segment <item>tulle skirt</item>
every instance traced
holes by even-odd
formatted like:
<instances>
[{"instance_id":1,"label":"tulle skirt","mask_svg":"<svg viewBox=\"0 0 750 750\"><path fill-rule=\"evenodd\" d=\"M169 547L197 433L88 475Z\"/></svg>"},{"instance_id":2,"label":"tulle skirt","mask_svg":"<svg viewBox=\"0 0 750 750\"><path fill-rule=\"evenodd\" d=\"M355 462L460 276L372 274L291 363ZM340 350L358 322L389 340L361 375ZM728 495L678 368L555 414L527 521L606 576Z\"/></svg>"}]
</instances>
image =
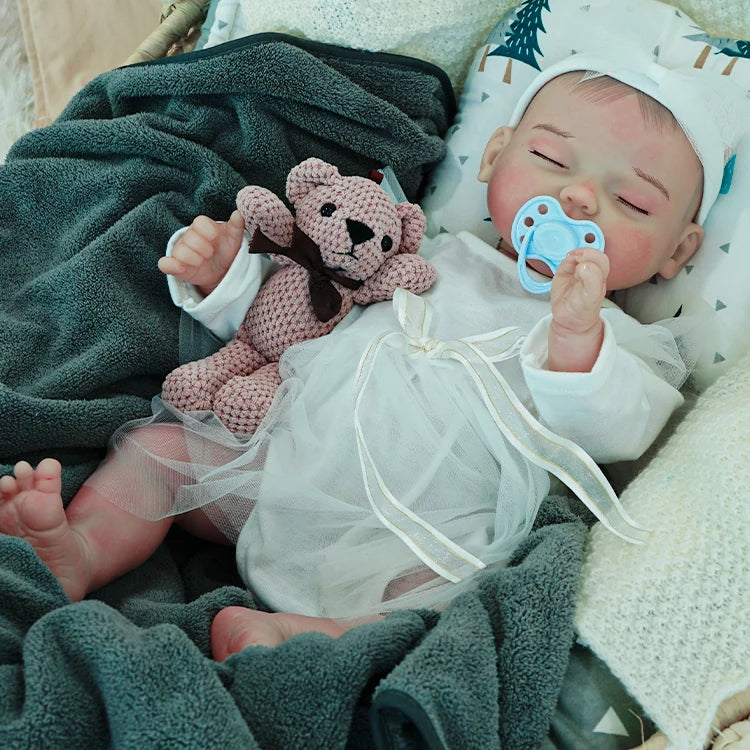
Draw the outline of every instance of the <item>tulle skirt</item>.
<instances>
[{"instance_id":1,"label":"tulle skirt","mask_svg":"<svg viewBox=\"0 0 750 750\"><path fill-rule=\"evenodd\" d=\"M459 361L434 355L448 342L481 334L511 322L520 327L498 337L508 350L495 367L506 376L510 391L524 393L523 377L512 347L514 337L527 332L549 308L546 299L532 299L498 270L492 248L458 244L438 258L439 282L426 295L439 311L434 339L421 335L404 336L390 302L354 310L330 335L290 348L279 363L283 382L264 421L253 436L232 435L211 411L183 414L156 397L151 418L126 424L114 434L109 461L128 469L98 472L88 481L102 494L135 515L155 519L200 508L237 547L238 568L248 587L272 609L316 616L357 619L406 607L437 607L476 582L487 569L504 564L529 531L550 483L546 469L526 459L498 428L477 381ZM465 289L474 291L467 305Z\"/></svg>"},{"instance_id":2,"label":"tulle skirt","mask_svg":"<svg viewBox=\"0 0 750 750\"><path fill-rule=\"evenodd\" d=\"M154 417L125 425L113 438L114 460L129 467L128 474L104 472L110 485L96 488L136 515L155 518L201 508L237 547L238 568L248 586L273 609L331 617L363 617L407 606L436 606L464 587L459 584L490 565L502 564L528 532L549 485L547 472L529 463L499 436L485 415L481 398L459 364L405 355L400 346L382 348L359 405L357 425L353 416L353 401L360 357L368 338L352 327L352 335L331 336L295 348L284 361L284 381L264 422L254 436L240 437L229 432L211 412L183 414L157 398L153 402ZM367 482L383 486L403 506L406 519L437 531L475 562L449 580L429 564L429 549L421 555L379 517L371 502ZM378 479L363 471L357 429L361 435Z\"/></svg>"}]
</instances>

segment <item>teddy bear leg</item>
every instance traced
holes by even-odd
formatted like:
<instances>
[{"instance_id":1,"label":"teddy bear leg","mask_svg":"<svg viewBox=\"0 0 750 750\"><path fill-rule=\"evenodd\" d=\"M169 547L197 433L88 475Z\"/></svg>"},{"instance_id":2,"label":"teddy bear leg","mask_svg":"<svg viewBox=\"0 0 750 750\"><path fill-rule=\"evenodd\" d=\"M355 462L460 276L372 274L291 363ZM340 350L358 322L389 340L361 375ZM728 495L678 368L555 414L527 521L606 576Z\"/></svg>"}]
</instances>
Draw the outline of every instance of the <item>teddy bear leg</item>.
<instances>
[{"instance_id":1,"label":"teddy bear leg","mask_svg":"<svg viewBox=\"0 0 750 750\"><path fill-rule=\"evenodd\" d=\"M279 372L278 362L270 362L250 375L234 377L216 393L213 410L221 420L233 433L250 434L254 432L264 417L278 388L282 381Z\"/></svg>"},{"instance_id":2,"label":"teddy bear leg","mask_svg":"<svg viewBox=\"0 0 750 750\"><path fill-rule=\"evenodd\" d=\"M166 378L162 387L162 399L184 412L211 409L217 392L227 381L236 376L251 373L266 364L267 360L253 347L247 342L235 339L214 354L200 360L186 363L175 369Z\"/></svg>"}]
</instances>

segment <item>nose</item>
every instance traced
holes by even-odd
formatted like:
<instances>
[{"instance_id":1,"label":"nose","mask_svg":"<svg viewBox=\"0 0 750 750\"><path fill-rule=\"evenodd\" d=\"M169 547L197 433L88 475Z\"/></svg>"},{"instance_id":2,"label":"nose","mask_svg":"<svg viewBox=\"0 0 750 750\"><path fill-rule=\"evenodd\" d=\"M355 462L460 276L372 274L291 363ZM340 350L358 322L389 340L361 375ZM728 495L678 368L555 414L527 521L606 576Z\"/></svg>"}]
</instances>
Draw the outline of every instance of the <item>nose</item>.
<instances>
[{"instance_id":1,"label":"nose","mask_svg":"<svg viewBox=\"0 0 750 750\"><path fill-rule=\"evenodd\" d=\"M595 214L598 208L595 190L591 184L587 182L581 181L568 185L560 191L560 202L565 212L570 218L574 219Z\"/></svg>"},{"instance_id":2,"label":"nose","mask_svg":"<svg viewBox=\"0 0 750 750\"><path fill-rule=\"evenodd\" d=\"M356 245L365 242L374 236L373 230L364 223L348 218L346 220L346 224L348 232L353 244Z\"/></svg>"}]
</instances>

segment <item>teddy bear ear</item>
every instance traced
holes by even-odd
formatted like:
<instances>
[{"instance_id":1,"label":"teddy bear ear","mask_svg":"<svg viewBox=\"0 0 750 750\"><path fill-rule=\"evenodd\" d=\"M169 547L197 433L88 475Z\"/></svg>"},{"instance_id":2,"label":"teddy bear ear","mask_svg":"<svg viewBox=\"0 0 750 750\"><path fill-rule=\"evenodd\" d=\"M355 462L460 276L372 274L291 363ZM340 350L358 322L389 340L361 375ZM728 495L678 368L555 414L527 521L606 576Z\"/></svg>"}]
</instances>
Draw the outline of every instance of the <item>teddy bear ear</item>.
<instances>
[{"instance_id":1,"label":"teddy bear ear","mask_svg":"<svg viewBox=\"0 0 750 750\"><path fill-rule=\"evenodd\" d=\"M320 185L327 185L335 183L341 179L339 171L335 166L315 157L311 157L294 166L288 176L286 186L286 194L291 203L295 204Z\"/></svg>"},{"instance_id":2,"label":"teddy bear ear","mask_svg":"<svg viewBox=\"0 0 750 750\"><path fill-rule=\"evenodd\" d=\"M423 238L426 227L426 220L422 209L416 204L405 202L396 204L397 212L401 220L402 226L402 231L401 242L399 248L399 253L416 253L420 246Z\"/></svg>"}]
</instances>

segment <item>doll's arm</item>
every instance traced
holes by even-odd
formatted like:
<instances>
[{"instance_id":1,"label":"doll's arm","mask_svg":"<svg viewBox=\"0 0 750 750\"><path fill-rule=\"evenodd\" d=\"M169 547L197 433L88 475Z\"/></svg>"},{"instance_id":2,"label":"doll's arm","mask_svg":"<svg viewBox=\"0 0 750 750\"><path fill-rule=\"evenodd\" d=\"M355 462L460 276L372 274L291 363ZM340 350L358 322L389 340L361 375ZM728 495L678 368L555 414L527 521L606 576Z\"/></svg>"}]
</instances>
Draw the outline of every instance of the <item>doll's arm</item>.
<instances>
[{"instance_id":1,"label":"doll's arm","mask_svg":"<svg viewBox=\"0 0 750 750\"><path fill-rule=\"evenodd\" d=\"M553 318L549 333L548 352L549 369L564 372L589 372L597 360L603 339L604 329L599 312L606 293L606 281L609 270L608 258L600 251L590 248L580 248L568 254L558 268L552 280L551 305Z\"/></svg>"},{"instance_id":2,"label":"doll's arm","mask_svg":"<svg viewBox=\"0 0 750 750\"><path fill-rule=\"evenodd\" d=\"M226 273L214 290L207 296L202 295L196 287L172 275L167 276L169 291L174 304L202 324L223 341L227 341L234 336L263 281L275 271L278 266L265 255L256 255L248 253L248 243L246 235L242 241L240 249ZM173 244L185 230L179 230L170 240L167 250L169 256Z\"/></svg>"},{"instance_id":3,"label":"doll's arm","mask_svg":"<svg viewBox=\"0 0 750 750\"><path fill-rule=\"evenodd\" d=\"M551 370L548 365L548 343L552 316L548 315L535 326L525 339L519 355L525 379L541 421L555 432L576 442L599 463L637 459L654 441L675 409L683 403L683 396L640 356L618 343L618 338L635 344L651 336L673 337L661 326L643 326L617 308L605 308L600 313L604 329L602 344L596 361L588 372L561 372Z\"/></svg>"},{"instance_id":4,"label":"doll's arm","mask_svg":"<svg viewBox=\"0 0 750 750\"><path fill-rule=\"evenodd\" d=\"M359 304L363 304L390 299L397 288L403 288L418 295L430 288L434 282L436 275L435 270L429 262L420 256L413 254L398 254L387 261L380 270L370 277L354 295L354 301Z\"/></svg>"}]
</instances>

